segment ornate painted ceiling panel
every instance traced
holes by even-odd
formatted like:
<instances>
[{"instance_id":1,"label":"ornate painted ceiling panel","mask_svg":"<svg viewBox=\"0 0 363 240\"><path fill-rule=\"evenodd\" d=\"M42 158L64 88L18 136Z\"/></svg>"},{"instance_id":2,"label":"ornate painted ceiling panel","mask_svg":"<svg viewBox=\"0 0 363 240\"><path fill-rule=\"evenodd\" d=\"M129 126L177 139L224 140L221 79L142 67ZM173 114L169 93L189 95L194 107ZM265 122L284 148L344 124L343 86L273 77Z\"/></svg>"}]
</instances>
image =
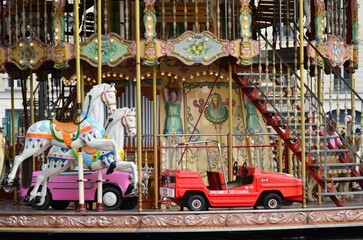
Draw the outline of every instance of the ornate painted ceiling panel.
<instances>
[{"instance_id":1,"label":"ornate painted ceiling panel","mask_svg":"<svg viewBox=\"0 0 363 240\"><path fill-rule=\"evenodd\" d=\"M226 47L230 41L220 39L215 36L209 32L204 32L199 34L189 31L187 31L178 38L173 40L170 40L164 44L161 45L163 54L164 53L168 56L172 56L177 58L187 65L191 65L196 63L200 63L204 65L207 65L218 59L229 55L228 50L227 52Z\"/></svg>"},{"instance_id":2,"label":"ornate painted ceiling panel","mask_svg":"<svg viewBox=\"0 0 363 240\"><path fill-rule=\"evenodd\" d=\"M9 54L9 59L8 61L13 63L19 67L19 69L24 70L29 68L31 69L35 69L41 66L45 59L46 60L48 55L46 54L47 50L47 46L38 39L36 38L21 38L15 46L11 47L11 51Z\"/></svg>"},{"instance_id":3,"label":"ornate painted ceiling panel","mask_svg":"<svg viewBox=\"0 0 363 240\"><path fill-rule=\"evenodd\" d=\"M102 35L102 42L101 46L102 62L103 65L116 66L122 61L126 59L131 57L135 57L136 50L136 45L134 41L130 41L124 40L119 34L111 33L107 35ZM86 42L81 43L81 58L85 60L94 66L97 66L98 58L98 43L97 34L93 34Z\"/></svg>"}]
</instances>

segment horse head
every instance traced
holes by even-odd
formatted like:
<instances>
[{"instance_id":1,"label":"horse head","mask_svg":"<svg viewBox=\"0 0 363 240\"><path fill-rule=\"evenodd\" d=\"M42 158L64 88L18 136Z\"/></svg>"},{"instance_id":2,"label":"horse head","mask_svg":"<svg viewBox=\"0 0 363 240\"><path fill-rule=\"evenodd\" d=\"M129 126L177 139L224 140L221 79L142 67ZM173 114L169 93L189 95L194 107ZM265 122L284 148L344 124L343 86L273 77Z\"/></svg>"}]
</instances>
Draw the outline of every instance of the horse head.
<instances>
[{"instance_id":1,"label":"horse head","mask_svg":"<svg viewBox=\"0 0 363 240\"><path fill-rule=\"evenodd\" d=\"M85 107L84 112L88 113L88 108L92 107L95 102L99 102L103 104L105 106L107 106L108 111L108 115L116 111L116 92L117 92L114 86L114 84L108 84L104 83L102 84L96 85L87 93L87 97L85 98L84 109Z\"/></svg>"},{"instance_id":2,"label":"horse head","mask_svg":"<svg viewBox=\"0 0 363 240\"><path fill-rule=\"evenodd\" d=\"M115 87L114 84L110 84L112 85L105 85L101 96L102 101L105 103L108 108L108 113L110 114L115 112L116 110L116 94L117 92Z\"/></svg>"},{"instance_id":3,"label":"horse head","mask_svg":"<svg viewBox=\"0 0 363 240\"><path fill-rule=\"evenodd\" d=\"M125 111L123 116L121 120L122 123L126 129L127 134L129 137L133 137L136 136L136 130L137 132L136 125L136 113L135 108L127 108L127 110Z\"/></svg>"}]
</instances>

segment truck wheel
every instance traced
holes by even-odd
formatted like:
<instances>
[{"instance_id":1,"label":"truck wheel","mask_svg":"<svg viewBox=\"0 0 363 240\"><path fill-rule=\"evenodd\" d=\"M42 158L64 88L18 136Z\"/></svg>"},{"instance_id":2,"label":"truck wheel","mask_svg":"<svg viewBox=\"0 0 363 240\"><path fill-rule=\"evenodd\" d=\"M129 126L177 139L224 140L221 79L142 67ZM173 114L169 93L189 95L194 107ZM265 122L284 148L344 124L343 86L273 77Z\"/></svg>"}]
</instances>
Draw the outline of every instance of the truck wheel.
<instances>
[{"instance_id":1,"label":"truck wheel","mask_svg":"<svg viewBox=\"0 0 363 240\"><path fill-rule=\"evenodd\" d=\"M46 194L45 198L43 203L40 202L41 197L40 196L36 196L31 202L32 208L38 210L47 210L51 204L52 200L52 199L51 195L49 191L47 191ZM41 191L41 187L39 187L38 191L39 195Z\"/></svg>"},{"instance_id":2,"label":"truck wheel","mask_svg":"<svg viewBox=\"0 0 363 240\"><path fill-rule=\"evenodd\" d=\"M205 210L206 206L206 204L205 200L201 195L197 194L193 195L191 195L187 201L187 208L191 211L200 211Z\"/></svg>"},{"instance_id":3,"label":"truck wheel","mask_svg":"<svg viewBox=\"0 0 363 240\"><path fill-rule=\"evenodd\" d=\"M282 204L282 200L280 196L278 194L274 193L269 193L271 194L266 195L264 199L263 204L265 209L278 209L280 208Z\"/></svg>"},{"instance_id":4,"label":"truck wheel","mask_svg":"<svg viewBox=\"0 0 363 240\"><path fill-rule=\"evenodd\" d=\"M113 187L105 187L103 190L103 196L102 200L105 208L107 210L115 210L119 208L121 206L122 202L122 198L121 194L119 190Z\"/></svg>"},{"instance_id":5,"label":"truck wheel","mask_svg":"<svg viewBox=\"0 0 363 240\"><path fill-rule=\"evenodd\" d=\"M67 208L70 202L71 201L52 201L50 205L54 210L63 210Z\"/></svg>"}]
</instances>

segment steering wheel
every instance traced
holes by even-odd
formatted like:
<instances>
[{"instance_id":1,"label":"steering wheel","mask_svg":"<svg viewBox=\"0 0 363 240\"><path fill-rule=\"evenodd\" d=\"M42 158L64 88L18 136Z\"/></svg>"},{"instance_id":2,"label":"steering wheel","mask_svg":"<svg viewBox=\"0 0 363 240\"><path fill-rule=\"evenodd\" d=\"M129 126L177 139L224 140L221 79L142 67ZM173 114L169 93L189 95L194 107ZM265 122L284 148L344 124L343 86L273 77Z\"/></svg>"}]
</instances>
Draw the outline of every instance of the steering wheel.
<instances>
[{"instance_id":1,"label":"steering wheel","mask_svg":"<svg viewBox=\"0 0 363 240\"><path fill-rule=\"evenodd\" d=\"M236 160L233 165L233 175L236 175L238 171L238 163Z\"/></svg>"},{"instance_id":2,"label":"steering wheel","mask_svg":"<svg viewBox=\"0 0 363 240\"><path fill-rule=\"evenodd\" d=\"M242 176L245 177L247 176L248 170L247 164L245 161L242 166Z\"/></svg>"}]
</instances>

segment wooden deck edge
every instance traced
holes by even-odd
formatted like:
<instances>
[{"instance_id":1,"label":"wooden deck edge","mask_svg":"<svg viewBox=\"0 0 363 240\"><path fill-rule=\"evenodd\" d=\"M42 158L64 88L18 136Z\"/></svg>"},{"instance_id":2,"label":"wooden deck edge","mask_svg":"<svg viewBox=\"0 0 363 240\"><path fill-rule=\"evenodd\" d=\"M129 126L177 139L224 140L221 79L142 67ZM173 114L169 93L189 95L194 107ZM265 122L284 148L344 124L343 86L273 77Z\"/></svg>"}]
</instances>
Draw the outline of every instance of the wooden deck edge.
<instances>
[{"instance_id":1,"label":"wooden deck edge","mask_svg":"<svg viewBox=\"0 0 363 240\"><path fill-rule=\"evenodd\" d=\"M326 209L294 210L286 211L282 210L276 211L227 211L220 213L216 211L200 212L196 213L192 212L172 212L172 214L159 212L156 214L151 212L147 214L140 213L116 214L96 214L90 213L68 214L55 214L51 212L35 215L30 213L16 214L0 214L0 232L57 232L61 231L74 232L122 232L126 233L133 232L176 232L174 231L193 232L234 231L251 231L249 230L261 231L281 229L281 225L289 229L302 229L300 228L313 229L318 228L363 226L361 219L363 212L363 207L343 209L342 208Z\"/></svg>"}]
</instances>

